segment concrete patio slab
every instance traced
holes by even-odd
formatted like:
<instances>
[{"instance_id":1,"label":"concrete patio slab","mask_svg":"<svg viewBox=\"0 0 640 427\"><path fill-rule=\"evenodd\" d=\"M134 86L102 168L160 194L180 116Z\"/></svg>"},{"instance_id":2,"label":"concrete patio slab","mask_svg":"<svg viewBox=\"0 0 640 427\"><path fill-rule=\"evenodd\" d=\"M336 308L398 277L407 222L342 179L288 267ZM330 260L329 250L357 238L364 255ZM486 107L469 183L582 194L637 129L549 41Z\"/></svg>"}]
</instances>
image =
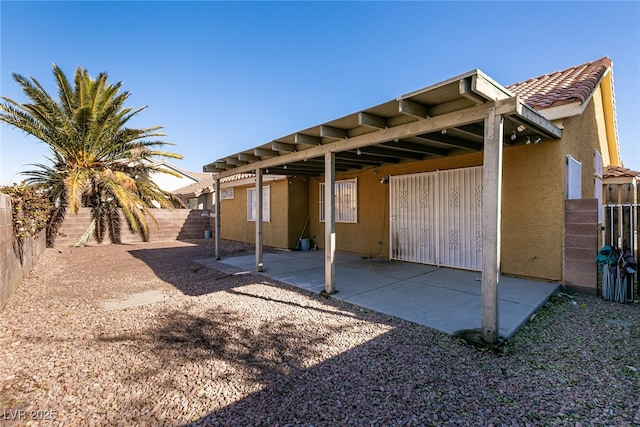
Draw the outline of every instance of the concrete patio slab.
<instances>
[{"instance_id":1,"label":"concrete patio slab","mask_svg":"<svg viewBox=\"0 0 640 427\"><path fill-rule=\"evenodd\" d=\"M365 257L343 253L336 253L336 293L332 297L360 306L388 314L451 334L459 330L481 328L481 273L399 261ZM506 339L513 335L550 296L558 290L558 284L540 281L501 276L499 283L499 335ZM274 279L315 292L324 291L324 251L281 251L263 254L264 270L261 274ZM239 270L253 271L255 267L255 255L246 255L223 259L212 264L209 259L196 261L211 267L223 265Z\"/></svg>"}]
</instances>

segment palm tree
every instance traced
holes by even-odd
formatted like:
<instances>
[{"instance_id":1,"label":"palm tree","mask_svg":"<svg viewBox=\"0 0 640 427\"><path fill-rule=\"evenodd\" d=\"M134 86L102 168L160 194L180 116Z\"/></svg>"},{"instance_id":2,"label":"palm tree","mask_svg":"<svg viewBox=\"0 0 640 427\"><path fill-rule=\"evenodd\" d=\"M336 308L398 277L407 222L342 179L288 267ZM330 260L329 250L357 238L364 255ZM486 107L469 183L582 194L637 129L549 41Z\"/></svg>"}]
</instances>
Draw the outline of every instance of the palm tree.
<instances>
[{"instance_id":1,"label":"palm tree","mask_svg":"<svg viewBox=\"0 0 640 427\"><path fill-rule=\"evenodd\" d=\"M91 207L93 216L92 227L96 238L100 243L108 229L112 241L119 242L119 217L117 208L121 208L131 230L147 238L149 230L148 218L155 220L146 207L170 208L182 205L179 199L159 188L150 177L154 171L172 174L169 170L154 165L153 160L160 157L181 159L181 155L161 150L164 146L172 144L155 139L164 136L159 126L138 129L127 127L128 121L147 107L142 107L134 110L123 105L129 96L127 91L119 92L123 83L109 84L107 74L102 72L93 80L85 69L76 68L73 86L59 67L53 64L53 72L57 85L59 101L54 100L36 79L13 73L13 77L31 102L22 104L6 97L1 97L0 120L33 136L48 145L51 151L50 164L32 164L36 169L24 172L27 184L40 186L46 189L55 208L51 217L51 229L55 230L67 211L76 214L80 207Z\"/></svg>"}]
</instances>

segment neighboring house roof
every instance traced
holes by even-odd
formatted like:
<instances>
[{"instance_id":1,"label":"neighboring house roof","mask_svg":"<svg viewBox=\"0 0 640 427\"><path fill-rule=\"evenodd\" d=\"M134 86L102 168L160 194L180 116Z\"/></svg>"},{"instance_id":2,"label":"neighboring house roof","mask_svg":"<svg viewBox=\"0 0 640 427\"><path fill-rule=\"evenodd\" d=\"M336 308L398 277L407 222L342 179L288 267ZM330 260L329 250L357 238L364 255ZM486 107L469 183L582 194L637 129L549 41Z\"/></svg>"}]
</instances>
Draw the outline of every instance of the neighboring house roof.
<instances>
[{"instance_id":1,"label":"neighboring house roof","mask_svg":"<svg viewBox=\"0 0 640 427\"><path fill-rule=\"evenodd\" d=\"M172 191L173 194L177 196L190 197L197 197L202 194L208 192L213 192L214 186L215 186L213 177L210 175L206 178L204 178L199 181L177 189Z\"/></svg>"},{"instance_id":2,"label":"neighboring house roof","mask_svg":"<svg viewBox=\"0 0 640 427\"><path fill-rule=\"evenodd\" d=\"M608 166L603 178L625 178L629 177L632 178L640 176L640 172L619 166Z\"/></svg>"},{"instance_id":3,"label":"neighboring house roof","mask_svg":"<svg viewBox=\"0 0 640 427\"><path fill-rule=\"evenodd\" d=\"M612 65L612 60L606 56L601 59L540 76L508 86L508 89L523 97L528 104L537 109L543 109L555 106L577 102L584 103L589 99L607 71Z\"/></svg>"},{"instance_id":4,"label":"neighboring house roof","mask_svg":"<svg viewBox=\"0 0 640 427\"><path fill-rule=\"evenodd\" d=\"M164 173L159 171L155 171L151 174L151 178L158 186L164 190L174 194L179 195L176 191L182 188L201 185L200 182L204 180L211 179L211 174L207 173L195 172L184 169L164 159L147 162L150 167L170 172L172 173Z\"/></svg>"},{"instance_id":5,"label":"neighboring house roof","mask_svg":"<svg viewBox=\"0 0 640 427\"><path fill-rule=\"evenodd\" d=\"M213 193L215 189L215 181L213 175L206 173L200 173L205 176L199 181L175 190L171 192L176 196L191 197L198 197L202 194L209 193ZM242 173L220 179L222 183L224 183L242 180L248 178L253 178L255 175L251 173Z\"/></svg>"},{"instance_id":6,"label":"neighboring house roof","mask_svg":"<svg viewBox=\"0 0 640 427\"><path fill-rule=\"evenodd\" d=\"M210 176L210 174L206 173L200 173L196 172L188 171L177 166L163 159L164 160L156 160L150 163L150 166L155 167L163 167L167 169L172 170L179 174L197 181Z\"/></svg>"}]
</instances>

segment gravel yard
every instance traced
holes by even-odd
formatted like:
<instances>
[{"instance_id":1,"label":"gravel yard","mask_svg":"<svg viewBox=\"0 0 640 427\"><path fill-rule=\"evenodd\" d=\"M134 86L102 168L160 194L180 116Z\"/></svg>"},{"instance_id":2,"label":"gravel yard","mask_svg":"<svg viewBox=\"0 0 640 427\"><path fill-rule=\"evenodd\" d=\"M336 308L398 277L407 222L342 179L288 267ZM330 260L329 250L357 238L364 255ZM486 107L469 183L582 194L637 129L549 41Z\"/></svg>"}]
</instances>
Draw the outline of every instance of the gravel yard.
<instances>
[{"instance_id":1,"label":"gravel yard","mask_svg":"<svg viewBox=\"0 0 640 427\"><path fill-rule=\"evenodd\" d=\"M498 352L474 348L461 340L427 328L266 279L258 274L230 275L192 262L213 255L212 239L191 241L54 249L48 249L31 275L25 280L0 315L0 425L288 426L439 426L640 425L640 305L624 305L589 296L560 294L554 298ZM106 309L104 304L150 290L165 298L158 302L121 309ZM223 256L250 251L249 247L226 241Z\"/></svg>"}]
</instances>

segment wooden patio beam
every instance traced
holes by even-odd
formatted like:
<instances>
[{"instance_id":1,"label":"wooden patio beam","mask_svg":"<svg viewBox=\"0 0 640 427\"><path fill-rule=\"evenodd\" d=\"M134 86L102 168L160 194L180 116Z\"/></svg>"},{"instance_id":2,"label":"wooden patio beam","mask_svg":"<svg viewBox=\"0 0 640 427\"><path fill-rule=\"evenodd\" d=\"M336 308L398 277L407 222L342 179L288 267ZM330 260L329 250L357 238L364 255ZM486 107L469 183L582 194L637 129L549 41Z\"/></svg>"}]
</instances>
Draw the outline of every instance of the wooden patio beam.
<instances>
[{"instance_id":1,"label":"wooden patio beam","mask_svg":"<svg viewBox=\"0 0 640 427\"><path fill-rule=\"evenodd\" d=\"M307 145L316 146L321 145L321 141L319 137L317 137L305 134L300 133L296 133L294 137L295 144L303 144Z\"/></svg>"},{"instance_id":2,"label":"wooden patio beam","mask_svg":"<svg viewBox=\"0 0 640 427\"><path fill-rule=\"evenodd\" d=\"M430 155L443 156L447 156L447 150L439 148L434 147L430 147L422 144L400 140L398 141L392 141L380 144L385 147L396 148Z\"/></svg>"},{"instance_id":3,"label":"wooden patio beam","mask_svg":"<svg viewBox=\"0 0 640 427\"><path fill-rule=\"evenodd\" d=\"M249 162L254 162L259 161L262 159L261 158L255 155L248 154L244 153L240 153L239 155L238 153L238 158L240 161Z\"/></svg>"},{"instance_id":4,"label":"wooden patio beam","mask_svg":"<svg viewBox=\"0 0 640 427\"><path fill-rule=\"evenodd\" d=\"M275 157L279 154L277 152L269 149L261 148L255 148L254 151L254 155L262 158L263 157Z\"/></svg>"},{"instance_id":5,"label":"wooden patio beam","mask_svg":"<svg viewBox=\"0 0 640 427\"><path fill-rule=\"evenodd\" d=\"M325 138L336 139L344 139L348 137L348 133L346 129L343 129L325 125L321 125L320 128L320 136Z\"/></svg>"},{"instance_id":6,"label":"wooden patio beam","mask_svg":"<svg viewBox=\"0 0 640 427\"><path fill-rule=\"evenodd\" d=\"M383 129L387 128L387 122L385 118L381 117L369 113L361 112L358 115L358 125L378 129Z\"/></svg>"},{"instance_id":7,"label":"wooden patio beam","mask_svg":"<svg viewBox=\"0 0 640 427\"><path fill-rule=\"evenodd\" d=\"M467 78L459 80L459 94L464 97L472 101L477 104L481 104L486 102L487 100L483 97L479 95L472 91L471 86L471 82Z\"/></svg>"},{"instance_id":8,"label":"wooden patio beam","mask_svg":"<svg viewBox=\"0 0 640 427\"><path fill-rule=\"evenodd\" d=\"M482 150L483 144L456 138L451 136L431 133L432 134L428 134L418 135L414 137L427 141L435 142L448 145L454 147L466 149L476 151Z\"/></svg>"},{"instance_id":9,"label":"wooden patio beam","mask_svg":"<svg viewBox=\"0 0 640 427\"><path fill-rule=\"evenodd\" d=\"M291 153L296 151L295 145L276 141L274 141L270 144L272 144L272 149L277 152L286 152Z\"/></svg>"},{"instance_id":10,"label":"wooden patio beam","mask_svg":"<svg viewBox=\"0 0 640 427\"><path fill-rule=\"evenodd\" d=\"M400 113L411 116L419 118L429 118L428 110L427 106L411 100L407 99L400 99L398 102L398 108Z\"/></svg>"},{"instance_id":11,"label":"wooden patio beam","mask_svg":"<svg viewBox=\"0 0 640 427\"><path fill-rule=\"evenodd\" d=\"M483 120L488 114L490 109L487 105L480 105L430 118L418 120L391 128L381 129L377 131L317 146L283 155L247 165L242 166L220 173L221 178L239 173L252 172L256 167L267 168L321 156L329 152L340 152L353 150L394 140L420 135L450 127L473 123ZM508 114L516 111L516 97L496 102L495 107L496 112L500 114ZM292 150L296 148L290 144L285 144Z\"/></svg>"},{"instance_id":12,"label":"wooden patio beam","mask_svg":"<svg viewBox=\"0 0 640 427\"><path fill-rule=\"evenodd\" d=\"M226 159L226 163L230 165L238 166L247 165L248 162L240 160L237 158L231 157L227 157Z\"/></svg>"}]
</instances>

